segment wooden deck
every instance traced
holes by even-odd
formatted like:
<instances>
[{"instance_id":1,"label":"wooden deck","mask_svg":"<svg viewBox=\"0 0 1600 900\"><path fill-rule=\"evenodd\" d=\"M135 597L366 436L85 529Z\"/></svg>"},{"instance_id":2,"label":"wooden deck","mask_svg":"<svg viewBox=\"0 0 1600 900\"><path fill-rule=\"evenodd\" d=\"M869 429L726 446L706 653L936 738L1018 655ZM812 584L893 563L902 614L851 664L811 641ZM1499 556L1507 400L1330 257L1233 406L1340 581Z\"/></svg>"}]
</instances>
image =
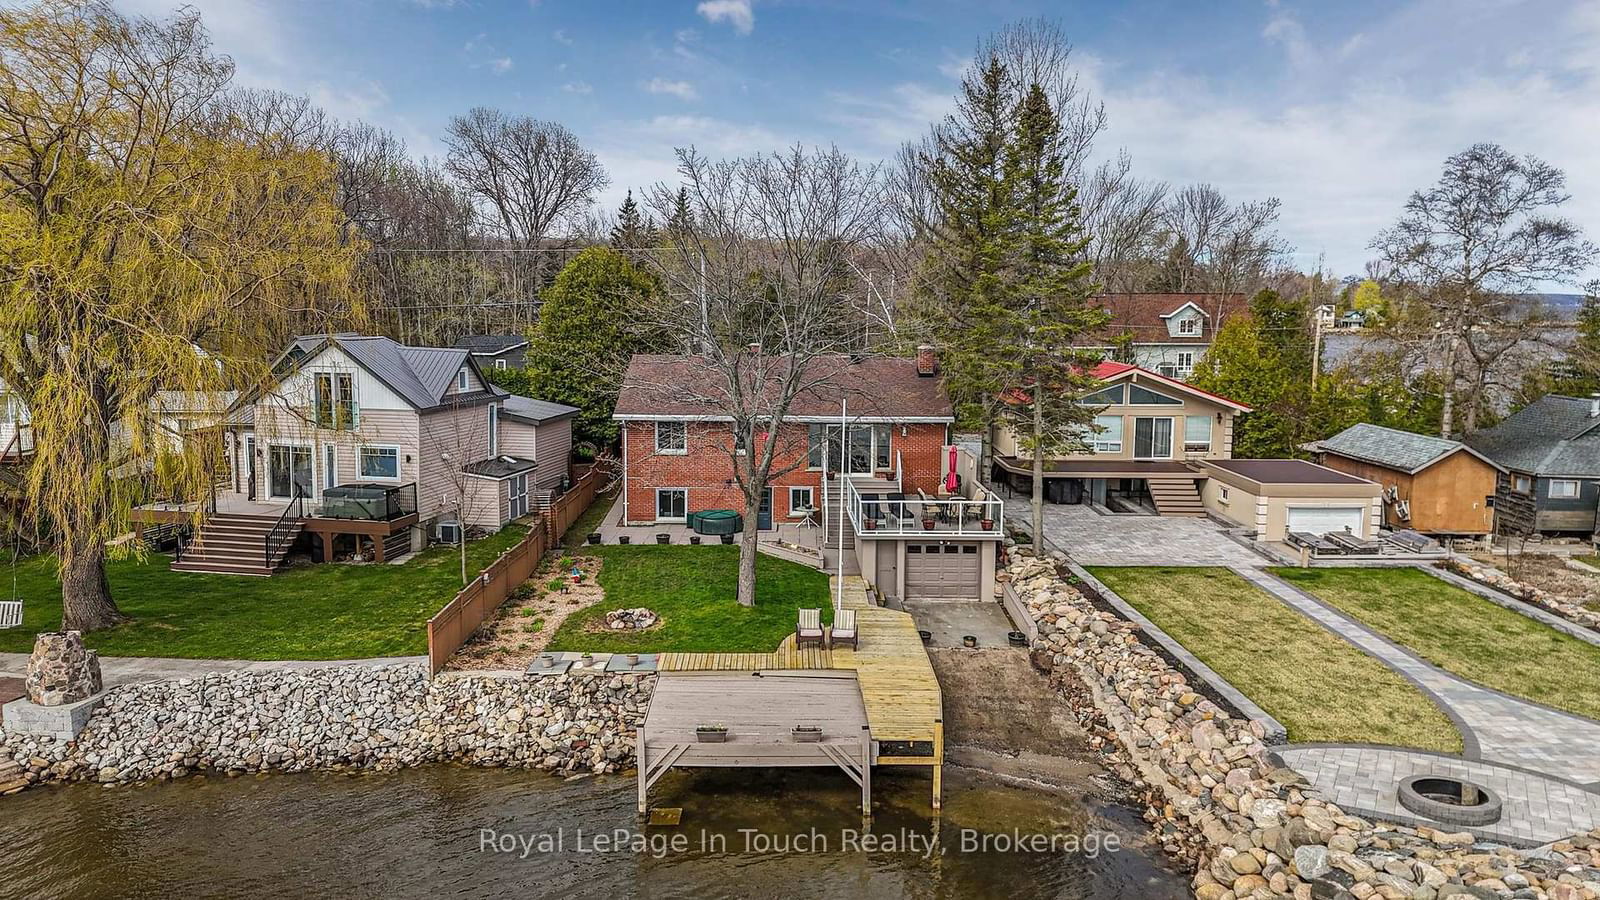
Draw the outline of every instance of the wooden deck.
<instances>
[{"instance_id":1,"label":"wooden deck","mask_svg":"<svg viewBox=\"0 0 1600 900\"><path fill-rule=\"evenodd\" d=\"M786 684L791 698L802 697L823 681L825 671L851 672L872 743L874 764L930 766L934 772L933 807L940 808L944 751L941 690L911 615L871 604L862 577L846 576L841 599L843 607L856 610L860 649L796 649L792 634L773 653L665 653L657 661L663 673L792 672L818 676L814 679L793 678ZM724 697L705 693L692 709L700 721L726 721L730 728L746 728L743 694ZM671 765L697 765L696 756L685 748L660 768L641 769L641 792ZM795 765L756 754L733 754L747 765ZM651 753L657 745L656 726L647 722ZM792 723L795 714L786 707L782 718ZM784 700L801 704L794 709L807 709L805 700ZM672 693L665 704L680 704ZM760 720L762 713L751 709L749 714ZM712 765L729 765L742 763L705 763ZM776 682L780 679L756 679L751 680ZM652 716L658 701L652 699Z\"/></svg>"}]
</instances>

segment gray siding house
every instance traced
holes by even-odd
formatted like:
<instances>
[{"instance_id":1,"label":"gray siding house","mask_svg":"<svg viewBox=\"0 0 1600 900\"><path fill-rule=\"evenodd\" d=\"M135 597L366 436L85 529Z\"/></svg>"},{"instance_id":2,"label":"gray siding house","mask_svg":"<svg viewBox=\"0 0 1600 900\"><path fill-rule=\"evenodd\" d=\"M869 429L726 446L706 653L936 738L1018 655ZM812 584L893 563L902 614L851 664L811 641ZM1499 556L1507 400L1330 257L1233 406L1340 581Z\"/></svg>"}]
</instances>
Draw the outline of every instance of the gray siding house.
<instances>
[{"instance_id":1,"label":"gray siding house","mask_svg":"<svg viewBox=\"0 0 1600 900\"><path fill-rule=\"evenodd\" d=\"M1597 513L1600 509L1600 398L1580 398L1551 394L1539 399L1494 427L1464 437L1464 442L1502 468L1496 488L1496 533L1506 535L1547 534L1594 534L1597 530Z\"/></svg>"}]
</instances>

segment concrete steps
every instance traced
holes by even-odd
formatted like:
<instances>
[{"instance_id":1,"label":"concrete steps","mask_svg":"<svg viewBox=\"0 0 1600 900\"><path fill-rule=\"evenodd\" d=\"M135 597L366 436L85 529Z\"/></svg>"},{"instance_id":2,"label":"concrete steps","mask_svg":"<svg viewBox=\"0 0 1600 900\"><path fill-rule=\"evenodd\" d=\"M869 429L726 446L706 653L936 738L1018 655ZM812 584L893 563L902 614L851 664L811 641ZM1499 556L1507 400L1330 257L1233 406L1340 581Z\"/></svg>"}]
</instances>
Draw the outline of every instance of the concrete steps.
<instances>
[{"instance_id":1,"label":"concrete steps","mask_svg":"<svg viewBox=\"0 0 1600 900\"><path fill-rule=\"evenodd\" d=\"M219 513L205 520L195 538L170 568L175 571L256 576L269 576L279 567L302 527L298 521L292 522L280 548L269 561L266 557L266 537L279 521L277 517Z\"/></svg>"},{"instance_id":2,"label":"concrete steps","mask_svg":"<svg viewBox=\"0 0 1600 900\"><path fill-rule=\"evenodd\" d=\"M1193 478L1152 478L1147 482L1151 496L1160 515L1180 517L1203 517L1207 514Z\"/></svg>"},{"instance_id":3,"label":"concrete steps","mask_svg":"<svg viewBox=\"0 0 1600 900\"><path fill-rule=\"evenodd\" d=\"M0 795L12 794L25 788L31 783L26 776L26 771L21 765L7 755L0 753Z\"/></svg>"}]
</instances>

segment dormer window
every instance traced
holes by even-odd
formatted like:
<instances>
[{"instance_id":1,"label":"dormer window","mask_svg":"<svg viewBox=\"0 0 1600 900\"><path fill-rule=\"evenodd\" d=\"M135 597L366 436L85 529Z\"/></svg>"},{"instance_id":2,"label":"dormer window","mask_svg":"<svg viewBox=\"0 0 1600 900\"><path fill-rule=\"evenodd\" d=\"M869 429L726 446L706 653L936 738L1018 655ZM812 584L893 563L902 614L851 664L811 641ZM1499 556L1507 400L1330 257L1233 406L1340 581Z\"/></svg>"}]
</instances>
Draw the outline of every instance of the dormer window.
<instances>
[{"instance_id":1,"label":"dormer window","mask_svg":"<svg viewBox=\"0 0 1600 900\"><path fill-rule=\"evenodd\" d=\"M1190 317L1179 320L1178 325L1178 334L1185 336L1197 336L1200 332L1200 320L1196 317Z\"/></svg>"},{"instance_id":2,"label":"dormer window","mask_svg":"<svg viewBox=\"0 0 1600 900\"><path fill-rule=\"evenodd\" d=\"M457 388L458 392L464 392L468 390L468 373L466 369L462 367L457 374Z\"/></svg>"}]
</instances>

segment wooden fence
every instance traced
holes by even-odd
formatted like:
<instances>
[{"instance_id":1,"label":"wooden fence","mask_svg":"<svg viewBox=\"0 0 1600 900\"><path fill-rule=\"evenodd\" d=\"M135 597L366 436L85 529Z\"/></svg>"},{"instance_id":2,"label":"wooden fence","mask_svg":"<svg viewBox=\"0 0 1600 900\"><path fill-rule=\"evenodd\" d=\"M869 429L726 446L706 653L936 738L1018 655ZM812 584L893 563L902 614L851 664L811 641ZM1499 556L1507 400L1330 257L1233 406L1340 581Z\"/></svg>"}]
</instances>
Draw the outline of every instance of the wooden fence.
<instances>
[{"instance_id":1,"label":"wooden fence","mask_svg":"<svg viewBox=\"0 0 1600 900\"><path fill-rule=\"evenodd\" d=\"M600 473L591 470L583 475L529 530L528 535L515 546L507 550L427 622L427 631L430 674L438 674L449 659L510 595L520 585L531 577L545 553L554 547L566 530L594 501L601 478Z\"/></svg>"}]
</instances>

